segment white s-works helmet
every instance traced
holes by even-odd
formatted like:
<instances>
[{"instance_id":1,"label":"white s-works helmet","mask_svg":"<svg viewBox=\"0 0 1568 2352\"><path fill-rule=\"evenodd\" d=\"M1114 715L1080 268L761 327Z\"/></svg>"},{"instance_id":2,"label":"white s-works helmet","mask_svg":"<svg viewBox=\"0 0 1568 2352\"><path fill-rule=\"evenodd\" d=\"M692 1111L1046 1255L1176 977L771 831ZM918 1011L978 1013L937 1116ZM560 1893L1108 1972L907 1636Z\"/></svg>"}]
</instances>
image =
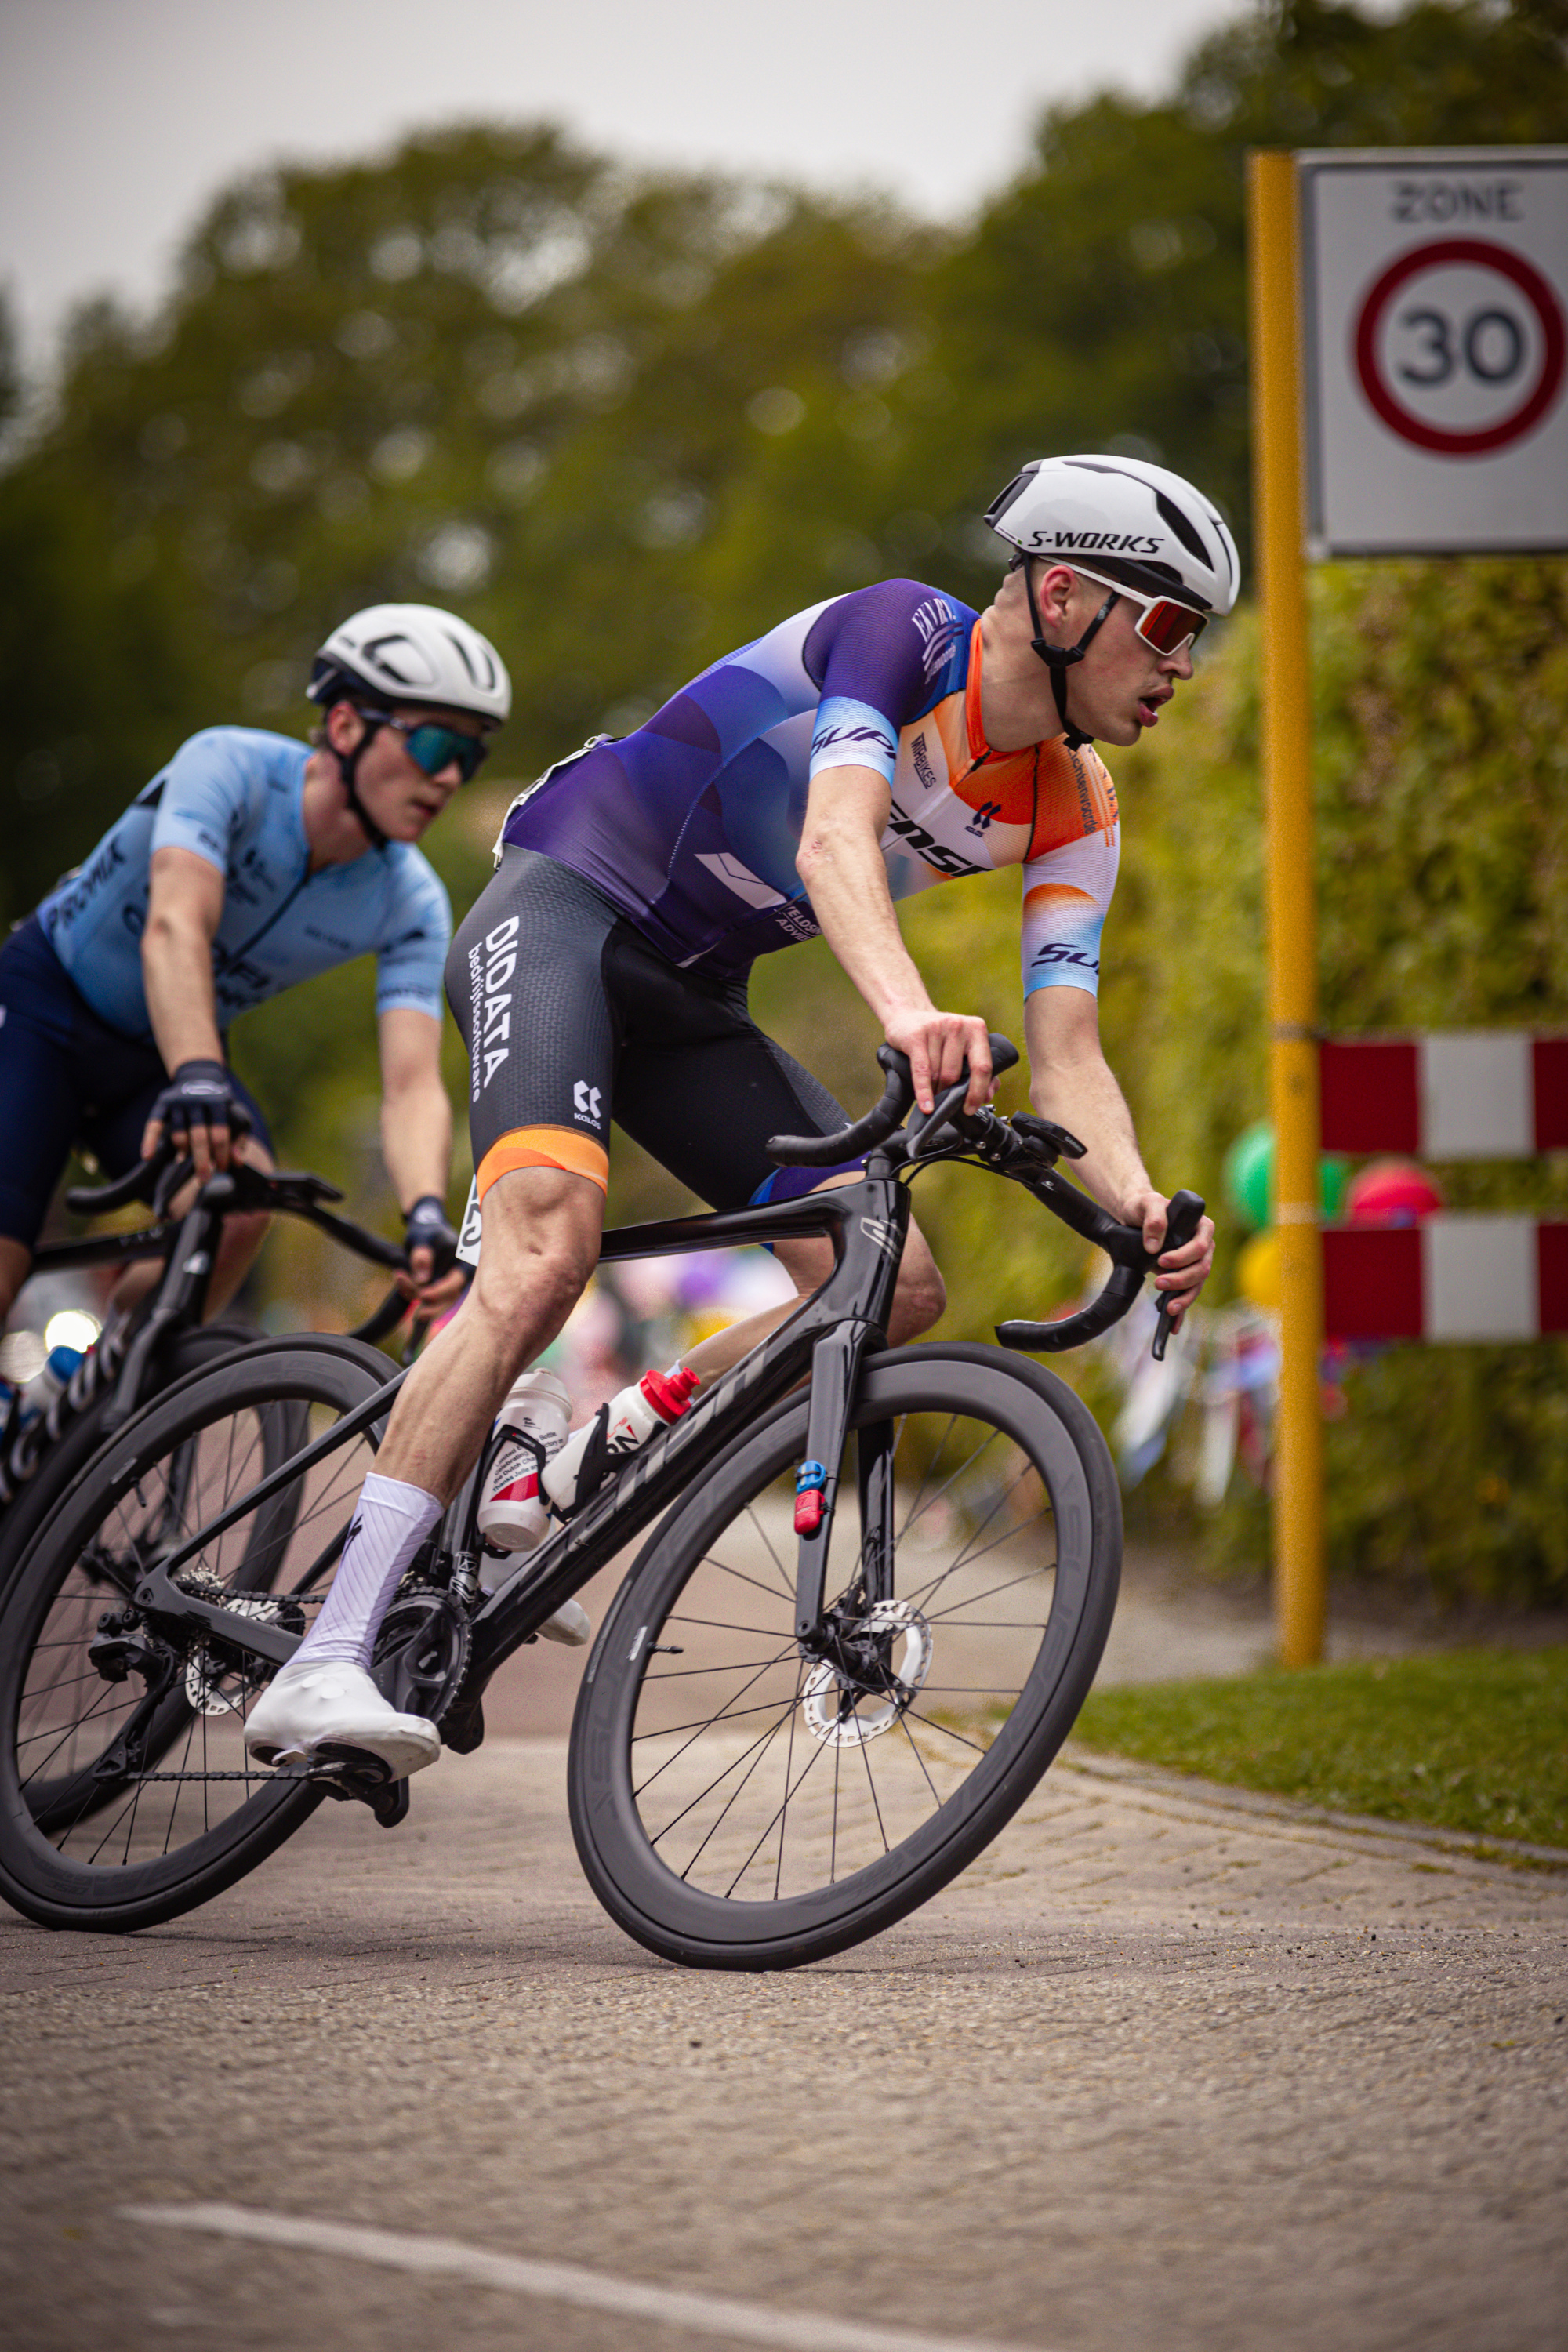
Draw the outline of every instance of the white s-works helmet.
<instances>
[{"instance_id":1,"label":"white s-works helmet","mask_svg":"<svg viewBox=\"0 0 1568 2352\"><path fill-rule=\"evenodd\" d=\"M332 631L317 653L306 694L320 705L366 693L378 701L440 706L473 714L490 726L500 726L510 715L511 694L510 677L497 651L479 631L449 611L421 604L387 603L358 612Z\"/></svg>"},{"instance_id":2,"label":"white s-works helmet","mask_svg":"<svg viewBox=\"0 0 1568 2352\"><path fill-rule=\"evenodd\" d=\"M984 520L998 535L1026 556L1083 567L1149 595L1173 597L1207 614L1228 614L1239 591L1239 565L1233 536L1213 503L1184 478L1153 464L1110 454L1084 454L1036 460L1025 467L990 507Z\"/></svg>"}]
</instances>

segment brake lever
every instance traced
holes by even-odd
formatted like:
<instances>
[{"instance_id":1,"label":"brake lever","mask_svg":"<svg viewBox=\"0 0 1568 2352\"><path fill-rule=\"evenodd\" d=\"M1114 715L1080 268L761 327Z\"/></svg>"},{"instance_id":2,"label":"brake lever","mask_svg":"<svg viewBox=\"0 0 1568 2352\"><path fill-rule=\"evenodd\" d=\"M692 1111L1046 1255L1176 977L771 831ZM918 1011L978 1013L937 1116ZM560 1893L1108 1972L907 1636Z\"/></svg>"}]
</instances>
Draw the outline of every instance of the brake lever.
<instances>
[{"instance_id":1,"label":"brake lever","mask_svg":"<svg viewBox=\"0 0 1568 2352\"><path fill-rule=\"evenodd\" d=\"M910 1160L929 1156L943 1147L939 1139L943 1129L951 1127L954 1142L965 1141L964 1118L960 1115L971 1083L967 1060L957 1081L946 1087L934 1102L931 1111L906 1130ZM1019 1061L1018 1050L1010 1040L996 1033L987 1033L992 1061L993 1083ZM967 1115L977 1118L984 1115L984 1106L980 1113ZM879 1049L879 1059L890 1049Z\"/></svg>"},{"instance_id":2,"label":"brake lever","mask_svg":"<svg viewBox=\"0 0 1568 2352\"><path fill-rule=\"evenodd\" d=\"M1179 1248L1194 1237L1206 1208L1205 1199L1189 1191L1180 1191L1169 1201L1166 1235L1154 1260L1172 1249ZM1173 1329L1169 1292L1159 1292L1156 1308L1156 1328L1151 1351L1155 1360L1163 1361Z\"/></svg>"},{"instance_id":3,"label":"brake lever","mask_svg":"<svg viewBox=\"0 0 1568 2352\"><path fill-rule=\"evenodd\" d=\"M105 1184L71 1187L65 1194L65 1205L73 1213L87 1216L104 1214L140 1200L150 1206L159 1173L169 1165L173 1155L173 1142L165 1137L153 1153L119 1178Z\"/></svg>"}]
</instances>

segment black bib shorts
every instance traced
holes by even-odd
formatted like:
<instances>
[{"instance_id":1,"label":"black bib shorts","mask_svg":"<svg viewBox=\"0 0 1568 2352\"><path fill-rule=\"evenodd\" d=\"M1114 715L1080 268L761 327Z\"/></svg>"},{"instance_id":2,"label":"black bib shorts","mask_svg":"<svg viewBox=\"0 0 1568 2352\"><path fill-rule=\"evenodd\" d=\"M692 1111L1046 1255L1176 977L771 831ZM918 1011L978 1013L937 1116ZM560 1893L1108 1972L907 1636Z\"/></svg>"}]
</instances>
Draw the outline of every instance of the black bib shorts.
<instances>
[{"instance_id":1,"label":"black bib shorts","mask_svg":"<svg viewBox=\"0 0 1568 2352\"><path fill-rule=\"evenodd\" d=\"M606 1184L612 1118L664 1167L714 1210L806 1192L834 1171L776 1169L765 1152L768 1138L783 1133L833 1134L849 1120L829 1092L751 1020L743 979L706 977L667 961L601 891L572 869L534 851L508 845L499 870L458 929L446 969L447 995L470 1051L469 1116L479 1201L500 1176L521 1165L555 1165Z\"/></svg>"}]
</instances>

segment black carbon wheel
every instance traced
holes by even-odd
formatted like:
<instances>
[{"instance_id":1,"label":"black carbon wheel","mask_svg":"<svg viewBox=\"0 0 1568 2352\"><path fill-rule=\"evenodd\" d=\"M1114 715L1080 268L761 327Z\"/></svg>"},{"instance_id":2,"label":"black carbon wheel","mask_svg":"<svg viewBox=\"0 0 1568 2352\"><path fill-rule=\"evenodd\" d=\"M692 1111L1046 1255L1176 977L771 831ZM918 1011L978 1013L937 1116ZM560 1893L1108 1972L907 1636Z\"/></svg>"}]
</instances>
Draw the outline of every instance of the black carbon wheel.
<instances>
[{"instance_id":1,"label":"black carbon wheel","mask_svg":"<svg viewBox=\"0 0 1568 2352\"><path fill-rule=\"evenodd\" d=\"M245 1716L266 1679L244 1656L140 1613L130 1598L145 1570L384 1383L386 1359L345 1339L266 1342L218 1364L150 1407L93 1458L27 1553L0 1606L0 1895L42 1925L121 1931L150 1925L200 1905L258 1864L314 1810L321 1791L250 1769L241 1745ZM236 1523L178 1573L193 1591L302 1632L325 1594L378 1432L358 1437Z\"/></svg>"},{"instance_id":2,"label":"black carbon wheel","mask_svg":"<svg viewBox=\"0 0 1568 2352\"><path fill-rule=\"evenodd\" d=\"M68 1425L59 1442L43 1452L33 1477L21 1486L11 1505L0 1513L0 1596L5 1591L39 1533L62 1501L75 1488L87 1465L104 1442L103 1422L114 1393L111 1381ZM160 1399L187 1378L258 1342L261 1336L253 1327L216 1323L179 1334L168 1347L157 1391Z\"/></svg>"},{"instance_id":3,"label":"black carbon wheel","mask_svg":"<svg viewBox=\"0 0 1568 2352\"><path fill-rule=\"evenodd\" d=\"M590 1883L619 1924L653 1951L690 1966L773 1969L824 1958L884 1928L931 1896L996 1835L1038 1780L1073 1724L1100 1658L1118 1594L1122 1526L1114 1471L1100 1429L1072 1391L1044 1369L989 1349L931 1346L872 1358L863 1376L838 1499L826 1587L837 1646L831 1658L805 1657L795 1639L794 1476L805 1447L805 1402L790 1399L733 1448L657 1529L606 1619L585 1671L572 1733L569 1785L573 1829ZM891 1570L867 1591L867 1533L880 1522L858 1491L857 1447L893 1466Z\"/></svg>"}]
</instances>

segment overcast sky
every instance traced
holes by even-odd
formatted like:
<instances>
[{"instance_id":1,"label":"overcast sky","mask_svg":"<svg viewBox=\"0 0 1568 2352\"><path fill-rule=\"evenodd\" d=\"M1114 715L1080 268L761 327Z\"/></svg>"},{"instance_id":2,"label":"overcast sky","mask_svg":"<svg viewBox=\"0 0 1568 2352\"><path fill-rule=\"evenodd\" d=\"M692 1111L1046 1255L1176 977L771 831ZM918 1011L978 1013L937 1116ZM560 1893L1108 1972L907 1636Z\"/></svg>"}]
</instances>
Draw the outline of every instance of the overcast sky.
<instances>
[{"instance_id":1,"label":"overcast sky","mask_svg":"<svg viewBox=\"0 0 1568 2352\"><path fill-rule=\"evenodd\" d=\"M174 252L210 194L233 175L278 158L333 159L375 152L412 127L465 117L557 118L586 142L626 159L793 174L820 184L878 184L930 216L954 217L1005 181L1025 157L1030 127L1043 105L1110 84L1144 96L1167 88L1181 57L1200 35L1246 11L1246 0L985 0L966 8L949 0L0 0L0 272L37 360L70 302L107 288L142 305L160 292Z\"/></svg>"}]
</instances>

